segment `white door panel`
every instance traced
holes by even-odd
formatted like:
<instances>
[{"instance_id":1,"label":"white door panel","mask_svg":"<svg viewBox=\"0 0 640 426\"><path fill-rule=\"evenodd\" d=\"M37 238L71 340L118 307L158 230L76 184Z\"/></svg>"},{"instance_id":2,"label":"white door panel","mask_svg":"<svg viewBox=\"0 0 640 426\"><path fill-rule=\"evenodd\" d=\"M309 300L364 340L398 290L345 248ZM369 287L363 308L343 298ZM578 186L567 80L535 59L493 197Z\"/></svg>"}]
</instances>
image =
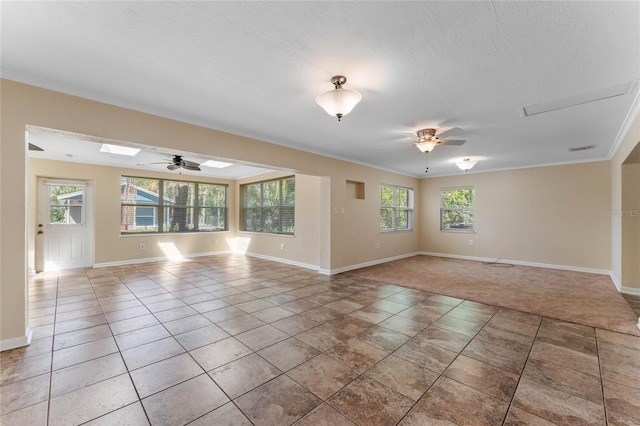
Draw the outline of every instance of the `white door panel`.
<instances>
[{"instance_id":1,"label":"white door panel","mask_svg":"<svg viewBox=\"0 0 640 426\"><path fill-rule=\"evenodd\" d=\"M38 228L36 236L36 246L43 264L38 268L46 271L89 267L93 265L92 187L90 182L82 181L65 181L40 178L38 182Z\"/></svg>"}]
</instances>

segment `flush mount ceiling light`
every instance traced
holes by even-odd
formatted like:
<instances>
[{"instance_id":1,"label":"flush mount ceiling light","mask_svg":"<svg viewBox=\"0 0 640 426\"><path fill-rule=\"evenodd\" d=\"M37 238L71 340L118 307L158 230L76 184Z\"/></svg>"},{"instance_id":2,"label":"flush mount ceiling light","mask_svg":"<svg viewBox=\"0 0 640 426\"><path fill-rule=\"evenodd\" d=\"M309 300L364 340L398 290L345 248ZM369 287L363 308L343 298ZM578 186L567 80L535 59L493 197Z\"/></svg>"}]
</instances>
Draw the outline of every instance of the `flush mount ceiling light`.
<instances>
[{"instance_id":1,"label":"flush mount ceiling light","mask_svg":"<svg viewBox=\"0 0 640 426\"><path fill-rule=\"evenodd\" d=\"M346 77L338 75L331 78L331 83L335 85L335 90L330 90L319 95L316 99L317 104L323 108L329 115L336 116L340 122L343 116L347 114L353 109L355 105L359 103L362 97L361 94L354 90L346 89L342 87L347 81Z\"/></svg>"},{"instance_id":2,"label":"flush mount ceiling light","mask_svg":"<svg viewBox=\"0 0 640 426\"><path fill-rule=\"evenodd\" d=\"M102 144L100 151L101 152L120 155L129 156L135 156L140 150L140 149L128 147L117 145L106 144Z\"/></svg>"},{"instance_id":3,"label":"flush mount ceiling light","mask_svg":"<svg viewBox=\"0 0 640 426\"><path fill-rule=\"evenodd\" d=\"M465 159L455 164L462 170L467 171L474 167L477 163L477 162L478 161L467 158L465 158Z\"/></svg>"}]
</instances>

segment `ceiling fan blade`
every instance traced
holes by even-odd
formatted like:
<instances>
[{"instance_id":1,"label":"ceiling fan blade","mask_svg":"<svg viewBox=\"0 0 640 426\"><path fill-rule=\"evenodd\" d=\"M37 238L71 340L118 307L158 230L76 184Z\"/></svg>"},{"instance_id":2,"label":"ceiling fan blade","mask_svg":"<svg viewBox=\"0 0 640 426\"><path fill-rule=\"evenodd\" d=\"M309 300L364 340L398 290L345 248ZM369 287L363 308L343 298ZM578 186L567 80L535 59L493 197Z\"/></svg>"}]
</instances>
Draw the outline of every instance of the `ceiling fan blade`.
<instances>
[{"instance_id":1,"label":"ceiling fan blade","mask_svg":"<svg viewBox=\"0 0 640 426\"><path fill-rule=\"evenodd\" d=\"M163 162L159 162L145 163L150 165L161 164L167 164L171 162L169 161L161 161Z\"/></svg>"},{"instance_id":2,"label":"ceiling fan blade","mask_svg":"<svg viewBox=\"0 0 640 426\"><path fill-rule=\"evenodd\" d=\"M419 139L417 135L414 133L402 132L401 134L406 137L409 137L415 140Z\"/></svg>"},{"instance_id":3,"label":"ceiling fan blade","mask_svg":"<svg viewBox=\"0 0 640 426\"><path fill-rule=\"evenodd\" d=\"M184 164L185 165L181 166L187 170L197 171L201 171L200 167L198 165L194 165Z\"/></svg>"},{"instance_id":4,"label":"ceiling fan blade","mask_svg":"<svg viewBox=\"0 0 640 426\"><path fill-rule=\"evenodd\" d=\"M170 164L166 167L170 170L175 170L181 167L180 165Z\"/></svg>"},{"instance_id":5,"label":"ceiling fan blade","mask_svg":"<svg viewBox=\"0 0 640 426\"><path fill-rule=\"evenodd\" d=\"M43 151L45 150L35 144L29 143L28 144L28 150L33 151Z\"/></svg>"},{"instance_id":6,"label":"ceiling fan blade","mask_svg":"<svg viewBox=\"0 0 640 426\"><path fill-rule=\"evenodd\" d=\"M184 166L198 167L199 165L199 163L194 162L186 160L182 160L183 167Z\"/></svg>"},{"instance_id":7,"label":"ceiling fan blade","mask_svg":"<svg viewBox=\"0 0 640 426\"><path fill-rule=\"evenodd\" d=\"M457 146L462 145L467 141L465 140L443 140L442 139L441 144L446 145L453 145Z\"/></svg>"},{"instance_id":8,"label":"ceiling fan blade","mask_svg":"<svg viewBox=\"0 0 640 426\"><path fill-rule=\"evenodd\" d=\"M458 127L454 127L450 129L437 135L440 139L445 139L448 137L456 135L464 132L464 130Z\"/></svg>"}]
</instances>

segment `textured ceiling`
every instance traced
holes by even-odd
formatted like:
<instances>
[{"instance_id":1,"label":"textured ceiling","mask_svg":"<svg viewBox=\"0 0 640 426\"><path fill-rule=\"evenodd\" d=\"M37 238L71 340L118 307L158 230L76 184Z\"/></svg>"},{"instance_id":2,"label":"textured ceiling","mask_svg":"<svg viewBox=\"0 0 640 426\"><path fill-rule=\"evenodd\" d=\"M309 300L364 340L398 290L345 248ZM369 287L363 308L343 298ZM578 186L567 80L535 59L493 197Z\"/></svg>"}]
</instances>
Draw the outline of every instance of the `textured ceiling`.
<instances>
[{"instance_id":1,"label":"textured ceiling","mask_svg":"<svg viewBox=\"0 0 640 426\"><path fill-rule=\"evenodd\" d=\"M481 160L471 172L603 159L607 158L637 94L640 75L640 2L138 2L2 2L2 77L239 134L424 178L425 158L404 133L432 126L443 131L455 126L464 129L465 146L439 146L429 155L430 176L459 173L454 161L471 156ZM346 87L362 92L362 102L339 123L314 103L316 95L333 87L328 80L337 73L348 76ZM520 108L595 91L630 82L625 95L522 118ZM595 144L594 149L570 153L569 148Z\"/></svg>"}]
</instances>

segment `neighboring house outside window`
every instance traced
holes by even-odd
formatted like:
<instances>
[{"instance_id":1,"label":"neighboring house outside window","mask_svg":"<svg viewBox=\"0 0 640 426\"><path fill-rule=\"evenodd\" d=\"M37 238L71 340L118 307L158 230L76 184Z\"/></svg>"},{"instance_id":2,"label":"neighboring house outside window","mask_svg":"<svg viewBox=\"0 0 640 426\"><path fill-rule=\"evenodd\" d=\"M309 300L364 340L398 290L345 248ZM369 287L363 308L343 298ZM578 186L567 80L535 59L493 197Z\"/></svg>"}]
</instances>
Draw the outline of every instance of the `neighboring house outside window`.
<instances>
[{"instance_id":1,"label":"neighboring house outside window","mask_svg":"<svg viewBox=\"0 0 640 426\"><path fill-rule=\"evenodd\" d=\"M278 179L247 184L240 186L241 200L241 214L240 227L241 231L294 235L295 227L295 177L292 176Z\"/></svg>"},{"instance_id":2,"label":"neighboring house outside window","mask_svg":"<svg viewBox=\"0 0 640 426\"><path fill-rule=\"evenodd\" d=\"M227 219L227 185L122 176L121 181L121 234L214 231L228 230Z\"/></svg>"},{"instance_id":3,"label":"neighboring house outside window","mask_svg":"<svg viewBox=\"0 0 640 426\"><path fill-rule=\"evenodd\" d=\"M386 232L391 231L405 231L413 229L413 189L385 184L380 184L380 231Z\"/></svg>"},{"instance_id":4,"label":"neighboring house outside window","mask_svg":"<svg viewBox=\"0 0 640 426\"><path fill-rule=\"evenodd\" d=\"M451 231L474 232L474 187L459 187L457 188L441 188L440 230Z\"/></svg>"}]
</instances>

